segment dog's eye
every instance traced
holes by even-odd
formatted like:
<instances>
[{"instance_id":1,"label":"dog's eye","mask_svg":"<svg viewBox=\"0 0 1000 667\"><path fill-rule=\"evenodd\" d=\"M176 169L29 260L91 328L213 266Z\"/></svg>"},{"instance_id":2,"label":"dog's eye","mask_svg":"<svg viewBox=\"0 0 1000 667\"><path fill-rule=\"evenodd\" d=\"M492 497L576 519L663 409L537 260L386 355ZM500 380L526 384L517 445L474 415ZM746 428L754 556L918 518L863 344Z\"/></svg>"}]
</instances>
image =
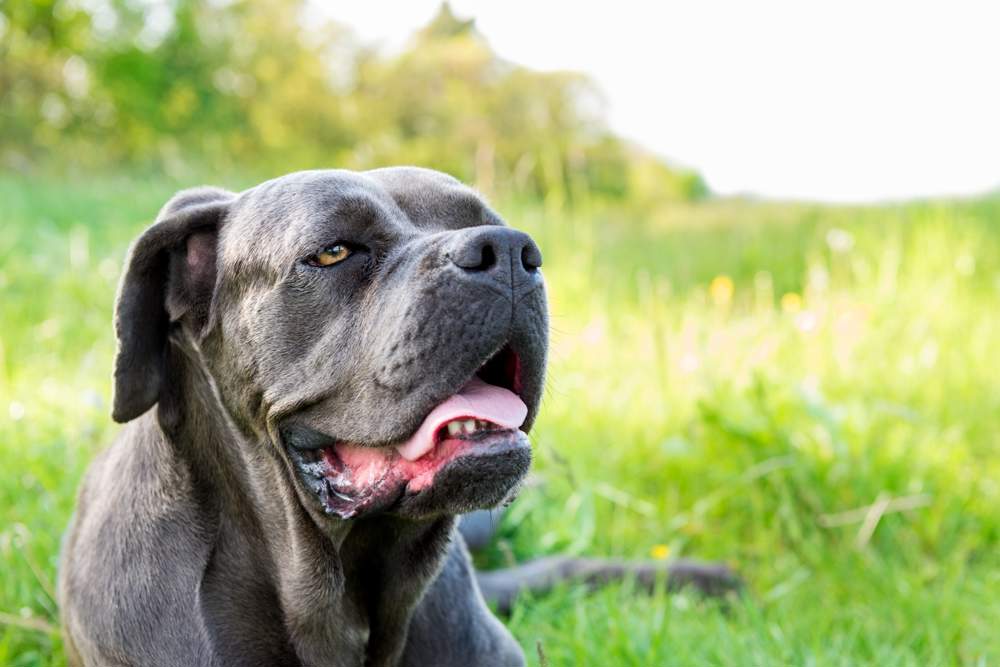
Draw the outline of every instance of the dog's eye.
<instances>
[{"instance_id":1,"label":"dog's eye","mask_svg":"<svg viewBox=\"0 0 1000 667\"><path fill-rule=\"evenodd\" d=\"M327 267L338 263L348 258L353 252L348 246L342 243L335 243L314 255L307 260L310 265L321 267Z\"/></svg>"}]
</instances>

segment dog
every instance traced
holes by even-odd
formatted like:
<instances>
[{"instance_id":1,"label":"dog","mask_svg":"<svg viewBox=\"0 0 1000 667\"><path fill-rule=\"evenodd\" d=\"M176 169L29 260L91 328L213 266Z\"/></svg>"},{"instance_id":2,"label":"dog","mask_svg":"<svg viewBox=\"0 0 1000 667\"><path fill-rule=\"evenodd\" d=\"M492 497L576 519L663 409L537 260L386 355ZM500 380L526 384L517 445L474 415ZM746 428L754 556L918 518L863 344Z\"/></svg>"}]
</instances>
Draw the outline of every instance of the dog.
<instances>
[{"instance_id":1,"label":"dog","mask_svg":"<svg viewBox=\"0 0 1000 667\"><path fill-rule=\"evenodd\" d=\"M130 250L116 302L113 420L125 424L114 443L92 463L83 481L61 556L58 587L67 656L71 665L196 666L523 666L521 647L488 608L478 583L503 610L525 588L540 590L565 577L598 581L647 571L612 561L549 560L508 572L475 574L455 517L509 502L526 475L532 457L528 434L538 414L546 363L548 324L541 251L528 235L512 228L476 193L450 176L422 168L400 167L362 172L327 170L294 173L237 193L207 186L175 194ZM675 582L694 572L709 584L729 574L682 567L673 571Z\"/></svg>"}]
</instances>

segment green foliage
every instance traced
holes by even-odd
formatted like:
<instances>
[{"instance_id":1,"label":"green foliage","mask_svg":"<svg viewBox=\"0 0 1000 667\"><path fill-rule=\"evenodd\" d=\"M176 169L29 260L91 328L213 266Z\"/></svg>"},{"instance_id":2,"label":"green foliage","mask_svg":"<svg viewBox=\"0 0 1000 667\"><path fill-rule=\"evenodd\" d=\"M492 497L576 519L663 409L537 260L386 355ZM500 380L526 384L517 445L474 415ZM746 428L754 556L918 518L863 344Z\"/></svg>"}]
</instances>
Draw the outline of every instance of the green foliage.
<instances>
[{"instance_id":1,"label":"green foliage","mask_svg":"<svg viewBox=\"0 0 1000 667\"><path fill-rule=\"evenodd\" d=\"M125 0L93 5L90 13L67 3L19 1L0 6L3 40L0 46L0 90L4 96L4 129L0 136L0 159L19 167L36 162L85 166L117 164L151 165L179 176L195 165L226 169L251 164L258 169L284 172L300 168L333 166L363 168L410 162L446 171L490 194L545 196L561 203L604 197L659 201L700 198L706 190L697 175L672 169L611 134L604 123L600 94L583 75L567 72L536 72L501 60L475 29L474 21L457 19L446 5L400 54L383 56L357 43L347 30L320 19L302 0L133 2Z\"/></svg>"},{"instance_id":2,"label":"green foliage","mask_svg":"<svg viewBox=\"0 0 1000 667\"><path fill-rule=\"evenodd\" d=\"M487 566L559 552L639 558L672 555L729 560L748 580L749 596L724 608L684 594L641 597L624 584L593 594L572 586L518 604L509 624L534 664L565 665L987 665L1000 663L1000 642L991 621L1000 616L1000 445L995 426L1000 403L995 351L1000 285L1000 203L994 200L851 209L706 200L705 182L614 137L604 124L600 94L586 78L571 72L535 72L498 59L470 21L456 18L447 6L396 55L373 53L342 27L316 20L301 0L198 2L0 0L0 161L23 175L0 177L0 608L0 665L63 665L53 588L59 543L85 465L113 434L107 403L112 350L111 302L126 245L176 189L208 181L238 189L265 175L314 166L369 167L408 162L444 169L494 195L506 217L532 233L543 248L553 314L552 366L543 412L534 436L539 487L526 490L503 522L499 543L480 559ZM129 176L78 175L118 164L127 165Z\"/></svg>"},{"instance_id":3,"label":"green foliage","mask_svg":"<svg viewBox=\"0 0 1000 667\"><path fill-rule=\"evenodd\" d=\"M500 541L481 560L491 566L559 552L644 558L656 554L727 560L740 570L750 586L747 598L724 609L686 594L646 598L624 585L593 594L572 586L519 604L508 623L535 665L539 643L550 665L970 665L1000 664L1000 641L993 625L1000 614L1000 447L995 425L1000 403L995 351L1000 283L1000 201L851 209L722 201L661 205L642 216L596 201L571 213L552 204L498 202L499 211L533 234L543 249L553 317L552 364L540 422L533 436L540 486L526 489L502 523ZM64 665L58 637L23 626L58 622L52 592L59 543L84 466L113 435L107 404L112 350L111 303L124 248L174 190L198 182L134 177L0 178L0 289L0 610L0 665Z\"/></svg>"}]
</instances>

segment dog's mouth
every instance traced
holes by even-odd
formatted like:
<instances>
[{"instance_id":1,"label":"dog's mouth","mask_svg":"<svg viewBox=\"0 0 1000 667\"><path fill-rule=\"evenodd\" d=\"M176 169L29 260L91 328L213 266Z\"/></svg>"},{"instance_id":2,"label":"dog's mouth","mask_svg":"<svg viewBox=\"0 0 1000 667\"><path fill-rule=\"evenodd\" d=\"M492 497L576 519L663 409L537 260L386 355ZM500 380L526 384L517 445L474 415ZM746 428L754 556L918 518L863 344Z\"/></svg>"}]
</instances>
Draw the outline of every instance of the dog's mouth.
<instances>
[{"instance_id":1,"label":"dog's mouth","mask_svg":"<svg viewBox=\"0 0 1000 667\"><path fill-rule=\"evenodd\" d=\"M508 346L493 355L460 390L434 407L412 435L404 441L388 446L376 447L327 439L313 440L299 438L291 443L290 452L304 482L318 497L325 511L341 518L348 518L406 502L432 488L436 478L459 460L474 457L499 457L530 449L526 433L521 430L529 410L519 395L521 381L518 355ZM503 498L483 498L484 504L495 504Z\"/></svg>"}]
</instances>

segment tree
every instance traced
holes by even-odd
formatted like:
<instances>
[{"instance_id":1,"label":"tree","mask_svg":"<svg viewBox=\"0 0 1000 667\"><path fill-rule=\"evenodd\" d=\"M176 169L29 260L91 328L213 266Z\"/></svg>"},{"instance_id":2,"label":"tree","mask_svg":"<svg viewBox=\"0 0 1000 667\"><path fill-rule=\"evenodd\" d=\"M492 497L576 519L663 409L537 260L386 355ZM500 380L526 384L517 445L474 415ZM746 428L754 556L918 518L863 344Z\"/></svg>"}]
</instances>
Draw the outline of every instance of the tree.
<instances>
[{"instance_id":1,"label":"tree","mask_svg":"<svg viewBox=\"0 0 1000 667\"><path fill-rule=\"evenodd\" d=\"M446 2L403 52L388 58L357 43L346 29L307 14L303 0L209 2L189 0L155 3L115 0L99 15L46 0L3 7L6 36L0 48L0 81L4 92L2 150L40 160L58 158L94 163L253 165L280 171L315 166L373 167L407 162L442 169L491 193L516 193L568 203L597 196L646 202L703 197L705 186L696 175L675 170L612 134L605 125L602 95L588 78L576 72L540 72L506 62L494 53L471 19L460 19ZM89 150L64 150L72 144Z\"/></svg>"}]
</instances>

